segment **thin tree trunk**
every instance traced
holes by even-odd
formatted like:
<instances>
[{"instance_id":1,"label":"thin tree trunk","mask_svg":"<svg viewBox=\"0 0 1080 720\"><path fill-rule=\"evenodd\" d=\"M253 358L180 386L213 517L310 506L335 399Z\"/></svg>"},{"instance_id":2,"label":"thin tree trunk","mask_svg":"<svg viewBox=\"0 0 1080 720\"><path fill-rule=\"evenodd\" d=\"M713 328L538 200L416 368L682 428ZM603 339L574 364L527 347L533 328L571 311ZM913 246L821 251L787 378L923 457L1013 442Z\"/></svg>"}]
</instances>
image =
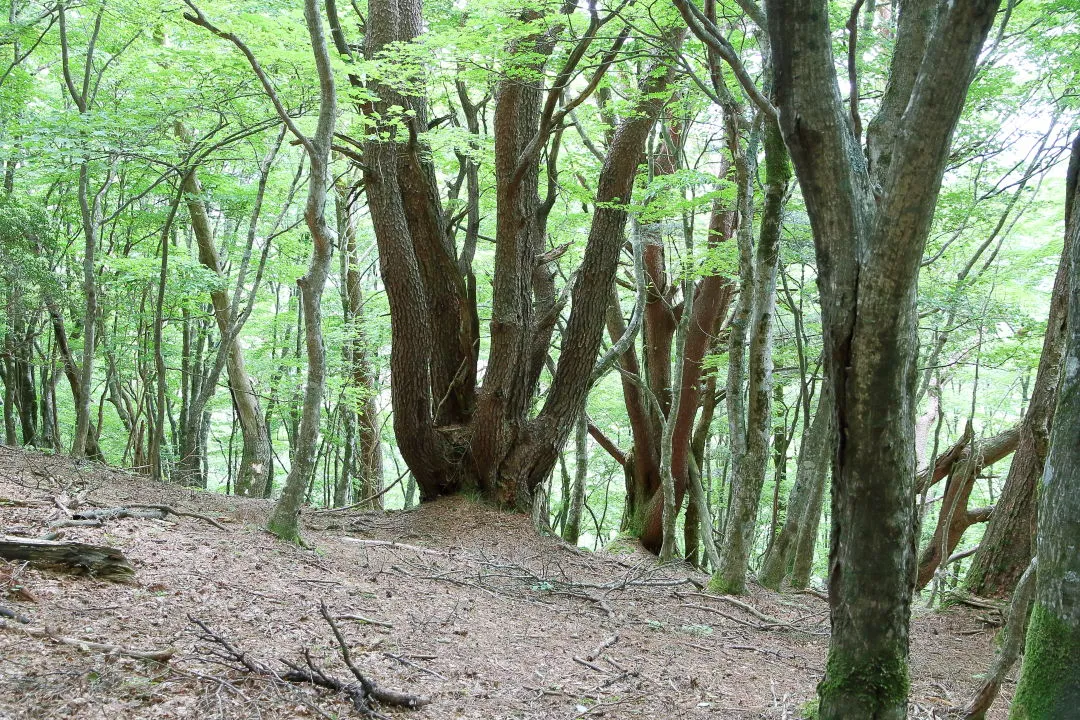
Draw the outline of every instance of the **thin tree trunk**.
<instances>
[{"instance_id":1,"label":"thin tree trunk","mask_svg":"<svg viewBox=\"0 0 1080 720\"><path fill-rule=\"evenodd\" d=\"M795 481L790 495L785 521L772 546L763 559L757 578L760 584L775 590L779 590L785 577L791 577L793 586L799 589L807 584L804 579L801 587L794 581L797 550L801 538L811 522L811 514L820 517L824 483L829 460L829 449L832 445L833 394L826 377L822 384L818 405L809 428L805 432L802 439ZM813 536L815 540L817 523L813 522L815 531ZM813 547L811 543L811 561Z\"/></svg>"},{"instance_id":2,"label":"thin tree trunk","mask_svg":"<svg viewBox=\"0 0 1080 720\"><path fill-rule=\"evenodd\" d=\"M774 313L782 214L791 174L787 152L776 121L767 121L765 127L766 196L753 276L753 308L750 320L749 374L745 453L736 465L720 565L713 578L714 586L733 594L746 593L746 579L761 493L767 469L771 421L772 365L772 326Z\"/></svg>"},{"instance_id":3,"label":"thin tree trunk","mask_svg":"<svg viewBox=\"0 0 1080 720\"><path fill-rule=\"evenodd\" d=\"M572 544L577 545L581 532L581 520L585 501L586 487L586 482L588 475L588 418L583 411L576 422L575 437L575 471L567 507L566 519L563 526L562 535L563 539Z\"/></svg>"},{"instance_id":4,"label":"thin tree trunk","mask_svg":"<svg viewBox=\"0 0 1080 720\"><path fill-rule=\"evenodd\" d=\"M307 481L313 472L325 379L325 351L322 333L321 298L332 258L332 237L325 216L328 190L331 184L330 166L332 141L336 117L336 90L318 1L304 0L304 15L320 81L320 104L316 133L310 138L296 133L307 151L310 167L307 202L304 215L312 240L312 258L307 274L298 280L305 323L305 342L308 364L297 449L282 495L276 504L268 525L269 529L283 539L299 540L299 514Z\"/></svg>"},{"instance_id":5,"label":"thin tree trunk","mask_svg":"<svg viewBox=\"0 0 1080 720\"><path fill-rule=\"evenodd\" d=\"M1037 561L1034 557L1015 588L1010 606L1006 624L1002 632L1003 640L994 661L979 687L964 710L964 720L984 720L987 712L998 695L1002 684L1019 656L1024 644L1031 610L1034 600Z\"/></svg>"}]
</instances>

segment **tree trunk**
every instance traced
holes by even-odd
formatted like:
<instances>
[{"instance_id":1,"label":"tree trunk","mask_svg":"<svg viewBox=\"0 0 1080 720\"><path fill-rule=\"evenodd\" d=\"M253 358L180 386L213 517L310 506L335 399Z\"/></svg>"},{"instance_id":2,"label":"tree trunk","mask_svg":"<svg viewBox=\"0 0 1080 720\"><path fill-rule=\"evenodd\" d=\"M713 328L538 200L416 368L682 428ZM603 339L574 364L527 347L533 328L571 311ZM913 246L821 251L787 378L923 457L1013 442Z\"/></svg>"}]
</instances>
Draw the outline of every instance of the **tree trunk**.
<instances>
[{"instance_id":1,"label":"tree trunk","mask_svg":"<svg viewBox=\"0 0 1080 720\"><path fill-rule=\"evenodd\" d=\"M764 142L766 173L766 194L753 274L753 301L750 319L750 342L748 364L748 400L745 431L745 451L735 466L731 504L728 508L724 541L720 553L721 563L713 578L713 584L724 592L738 594L746 593L746 575L751 554L760 498L768 463L769 435L771 431L772 357L772 326L774 313L782 214L791 174L789 159L778 124L774 121L766 121Z\"/></svg>"},{"instance_id":2,"label":"tree trunk","mask_svg":"<svg viewBox=\"0 0 1080 720\"><path fill-rule=\"evenodd\" d=\"M1080 204L1077 200L1077 186L1080 179L1080 137L1079 133L1074 141L1067 183L1066 206L1066 245L1070 246L1067 328L1058 399L1050 440L1050 450L1039 488L1037 551L1038 558L1035 600L1027 636L1024 663L1010 715L1015 720L1048 720L1075 716L1080 700L1080 551L1080 447L1075 434L1080 423Z\"/></svg>"},{"instance_id":3,"label":"tree trunk","mask_svg":"<svg viewBox=\"0 0 1080 720\"><path fill-rule=\"evenodd\" d=\"M225 364L234 410L239 421L243 443L243 455L235 483L235 494L240 496L261 497L265 487L268 470L272 461L268 430L253 383L247 372L242 347L234 340L238 329L229 293L224 287L224 279L203 196L203 190L194 169L185 178L183 189L201 264L222 279L222 284L210 292L214 316L222 342L228 346ZM205 402L209 402L216 387L212 386L206 388ZM192 468L190 463L181 465L184 472L190 473ZM188 422L198 422L199 418L188 417Z\"/></svg>"},{"instance_id":4,"label":"tree trunk","mask_svg":"<svg viewBox=\"0 0 1080 720\"><path fill-rule=\"evenodd\" d=\"M308 367L296 451L282 495L276 503L268 524L269 530L282 539L299 540L299 514L306 485L314 469L325 380L325 351L322 332L321 299L332 257L333 240L325 216L328 190L331 185L330 161L337 107L335 85L321 17L321 10L317 0L304 0L304 15L320 82L319 94L320 102L316 133L310 137L297 134L307 153L310 167L307 199L304 216L312 241L312 257L307 273L296 281L300 289Z\"/></svg>"},{"instance_id":5,"label":"tree trunk","mask_svg":"<svg viewBox=\"0 0 1080 720\"><path fill-rule=\"evenodd\" d=\"M838 88L832 49L829 7L825 0L766 0L775 93L783 134L793 159L814 234L821 301L825 367L834 388L838 439L833 464L829 591L832 631L825 679L819 686L821 720L900 720L907 716L909 618L915 570L915 400L918 351L916 299L919 269L952 139L982 45L995 18L998 0L978 0L941 6L927 0L906 0L901 6L888 84L872 131L870 151L865 156Z\"/></svg>"},{"instance_id":6,"label":"tree trunk","mask_svg":"<svg viewBox=\"0 0 1080 720\"><path fill-rule=\"evenodd\" d=\"M342 348L343 358L349 373L349 387L353 390L344 397L343 418L345 441L345 449L340 478L335 491L334 506L346 505L349 491L354 489L357 502L373 497L369 509L381 509L383 504L379 494L382 488L382 451L376 405L375 374L369 363L363 324L363 299L355 223L349 204L349 189L340 183L336 187L335 202L341 257L342 280L341 287L343 311L348 334Z\"/></svg>"},{"instance_id":7,"label":"tree trunk","mask_svg":"<svg viewBox=\"0 0 1080 720\"><path fill-rule=\"evenodd\" d=\"M1054 418L1068 311L1069 260L1073 238L1067 233L1051 297L1049 314L1042 350L1030 401L1021 422L1019 442L1002 491L965 579L965 589L977 595L987 597L1008 597L1033 556L1037 506L1036 489L1038 479L1042 476L1049 445L1050 428Z\"/></svg>"},{"instance_id":8,"label":"tree trunk","mask_svg":"<svg viewBox=\"0 0 1080 720\"><path fill-rule=\"evenodd\" d=\"M1032 605L1034 601L1037 560L1033 558L1016 587L1010 605L1006 624L1002 632L1004 636L998 654L980 686L964 710L964 720L985 720L986 713L994 702L1009 671L1015 663L1023 647Z\"/></svg>"},{"instance_id":9,"label":"tree trunk","mask_svg":"<svg viewBox=\"0 0 1080 720\"><path fill-rule=\"evenodd\" d=\"M575 471L567 506L566 518L563 526L562 535L563 539L572 544L577 545L581 532L581 522L586 492L586 483L588 475L588 450L587 446L588 430L588 420L586 415L583 411L576 422L575 439Z\"/></svg>"},{"instance_id":10,"label":"tree trunk","mask_svg":"<svg viewBox=\"0 0 1080 720\"><path fill-rule=\"evenodd\" d=\"M537 195L538 164L545 146L557 153L557 135L551 131L563 83L545 93L540 92L542 75L557 29L517 38L507 62L525 71L500 83L495 116L497 199L495 280L491 320L491 348L482 388L474 392L475 306L458 312L456 342L437 340L445 329L436 328L431 309L445 315L446 305L433 300L447 287L466 288L460 268L468 262L445 262L446 246L418 237L429 230L410 223L408 216L431 216L435 201L429 180L406 177L408 165L420 164L420 157L398 161L400 155L423 154L423 144L416 139L427 127L411 127L410 137L370 138L364 146L364 178L391 315L391 383L395 428L400 450L426 500L475 484L490 500L528 512L533 506L533 492L549 475L585 401L590 386L628 214L627 207L645 144L663 107L673 74L669 63L658 62L643 75L640 99L615 131L599 181L593 220L581 266L570 292L571 309L558 361L542 408L533 416L540 374L561 305L556 304L544 237L545 206ZM392 42L412 40L420 29L419 4L373 0L369 5L365 53L374 59ZM382 114L389 105L416 106L414 101L399 100L392 88L377 86L374 110ZM518 20L538 20L536 11L525 10ZM468 416L471 396L476 395L476 411ZM567 62L577 62L582 54L570 53ZM580 42L595 37L595 26ZM446 352L457 352L450 364Z\"/></svg>"},{"instance_id":11,"label":"tree trunk","mask_svg":"<svg viewBox=\"0 0 1080 720\"><path fill-rule=\"evenodd\" d=\"M1005 458L1015 450L1020 436L1020 426L1016 425L984 441L968 445L965 453L955 461L950 470L934 534L921 554L917 572L916 589L921 590L928 584L943 560L947 560L967 529L973 524L988 519L990 509L969 510L967 506L969 497L979 473L985 468Z\"/></svg>"},{"instance_id":12,"label":"tree trunk","mask_svg":"<svg viewBox=\"0 0 1080 720\"><path fill-rule=\"evenodd\" d=\"M785 577L791 577L793 587L800 589L806 586L805 579L799 586L795 581L794 567L800 539L812 523L814 527L813 537L816 541L817 522L813 521L812 514L820 517L824 483L829 460L829 449L832 445L833 394L826 378L822 384L817 408L810 426L803 435L796 474L796 479L791 491L785 521L772 546L763 559L757 578L760 584L778 591ZM811 561L813 547L811 543L810 547Z\"/></svg>"}]
</instances>

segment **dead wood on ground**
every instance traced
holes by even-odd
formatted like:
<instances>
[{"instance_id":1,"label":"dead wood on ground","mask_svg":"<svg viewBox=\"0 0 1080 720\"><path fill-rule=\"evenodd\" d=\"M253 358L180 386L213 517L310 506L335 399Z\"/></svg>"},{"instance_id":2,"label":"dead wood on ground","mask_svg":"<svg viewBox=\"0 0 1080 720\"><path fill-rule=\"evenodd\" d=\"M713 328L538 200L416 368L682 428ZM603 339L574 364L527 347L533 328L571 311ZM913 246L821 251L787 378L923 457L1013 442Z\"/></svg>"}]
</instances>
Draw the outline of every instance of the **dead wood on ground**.
<instances>
[{"instance_id":1,"label":"dead wood on ground","mask_svg":"<svg viewBox=\"0 0 1080 720\"><path fill-rule=\"evenodd\" d=\"M27 538L3 537L0 540L0 557L9 560L24 561L36 566L58 568L71 572L81 573L85 572L99 578L116 581L131 579L135 573L127 558L119 549L108 546L71 542L57 542Z\"/></svg>"},{"instance_id":2,"label":"dead wood on ground","mask_svg":"<svg viewBox=\"0 0 1080 720\"><path fill-rule=\"evenodd\" d=\"M57 643L76 647L85 651L97 651L140 659L165 662L176 652L171 648L159 650L137 650L118 645L92 641L60 635L45 627L22 627L10 624L7 620L0 619L0 629L23 633L31 637L48 639Z\"/></svg>"},{"instance_id":3,"label":"dead wood on ground","mask_svg":"<svg viewBox=\"0 0 1080 720\"><path fill-rule=\"evenodd\" d=\"M340 655L356 681L347 682L327 673L315 663L308 649L303 649L304 661L302 665L283 659L279 660L288 670L280 673L237 647L224 636L210 629L206 623L190 615L188 619L200 629L199 640L205 644L201 651L209 660L281 683L307 683L343 694L348 697L355 710L361 714L372 717L383 718L371 704L372 700L390 706L415 709L431 703L430 698L383 688L359 670L353 660L349 646L324 602L320 606L320 613L330 627L337 641Z\"/></svg>"}]
</instances>

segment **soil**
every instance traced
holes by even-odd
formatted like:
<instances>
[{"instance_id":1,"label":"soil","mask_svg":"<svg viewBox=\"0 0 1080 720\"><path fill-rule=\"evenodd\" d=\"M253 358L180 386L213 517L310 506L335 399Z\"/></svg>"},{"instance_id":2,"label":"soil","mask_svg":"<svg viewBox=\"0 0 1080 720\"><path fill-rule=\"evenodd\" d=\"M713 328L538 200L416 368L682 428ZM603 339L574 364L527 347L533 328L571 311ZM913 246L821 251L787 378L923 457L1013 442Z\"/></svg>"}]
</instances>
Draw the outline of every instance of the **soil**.
<instances>
[{"instance_id":1,"label":"soil","mask_svg":"<svg viewBox=\"0 0 1080 720\"><path fill-rule=\"evenodd\" d=\"M676 718L802 718L821 676L828 640L828 605L814 594L777 594L756 587L736 603L700 590L708 578L683 565L658 567L654 558L622 541L606 553L588 553L534 531L528 519L457 497L393 513L304 512L306 549L281 542L261 529L272 504L178 488L68 458L0 447L0 534L40 537L70 509L157 503L214 518L226 531L194 517L108 519L101 527L63 528L61 540L111 545L123 551L137 572L133 581L121 583L0 561L0 605L32 620L28 626L6 619L0 632L0 718L357 718L355 708L339 693L252 675L217 661L191 621L198 619L249 657L283 672L282 659L303 665L304 650L326 674L352 681L319 605L324 602L345 636L357 668L384 688L426 696L432 702L417 710L379 706L381 716L422 720L458 718ZM992 657L994 632L981 609L954 608L941 612L917 611L912 626L911 718L944 718L964 704ZM26 635L23 628L139 650L174 649L172 659L160 663ZM1007 684L990 718L1003 719L1014 685Z\"/></svg>"}]
</instances>

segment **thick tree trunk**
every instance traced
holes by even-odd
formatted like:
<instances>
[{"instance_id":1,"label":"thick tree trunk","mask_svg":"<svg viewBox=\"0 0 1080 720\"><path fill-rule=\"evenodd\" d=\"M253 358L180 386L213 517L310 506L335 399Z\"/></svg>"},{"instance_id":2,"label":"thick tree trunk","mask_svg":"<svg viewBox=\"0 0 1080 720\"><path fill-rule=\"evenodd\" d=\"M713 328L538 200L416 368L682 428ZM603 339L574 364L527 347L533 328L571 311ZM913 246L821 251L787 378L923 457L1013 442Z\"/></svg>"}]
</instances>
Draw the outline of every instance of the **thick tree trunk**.
<instances>
[{"instance_id":1,"label":"thick tree trunk","mask_svg":"<svg viewBox=\"0 0 1080 720\"><path fill-rule=\"evenodd\" d=\"M1024 663L1010 715L1014 720L1046 720L1073 717L1080 706L1080 551L1080 447L1076 436L1080 421L1080 204L1077 197L1077 186L1080 179L1080 137L1079 133L1073 144L1066 195L1066 245L1070 246L1069 263L1068 318L1058 402L1055 411L1048 458L1039 488L1037 551L1038 558L1035 599L1027 637Z\"/></svg>"},{"instance_id":2,"label":"thick tree trunk","mask_svg":"<svg viewBox=\"0 0 1080 720\"><path fill-rule=\"evenodd\" d=\"M825 365L835 392L838 441L833 464L829 590L832 630L825 679L819 686L821 720L900 720L907 715L909 618L915 570L915 406L918 347L916 302L918 274L952 138L981 47L995 18L998 0L977 0L940 6L926 0L906 0L901 6L889 84L881 102L880 123L874 127L869 169L838 87L832 50L829 7L824 0L766 0L775 92L785 138L797 171L814 234L823 324Z\"/></svg>"}]
</instances>

